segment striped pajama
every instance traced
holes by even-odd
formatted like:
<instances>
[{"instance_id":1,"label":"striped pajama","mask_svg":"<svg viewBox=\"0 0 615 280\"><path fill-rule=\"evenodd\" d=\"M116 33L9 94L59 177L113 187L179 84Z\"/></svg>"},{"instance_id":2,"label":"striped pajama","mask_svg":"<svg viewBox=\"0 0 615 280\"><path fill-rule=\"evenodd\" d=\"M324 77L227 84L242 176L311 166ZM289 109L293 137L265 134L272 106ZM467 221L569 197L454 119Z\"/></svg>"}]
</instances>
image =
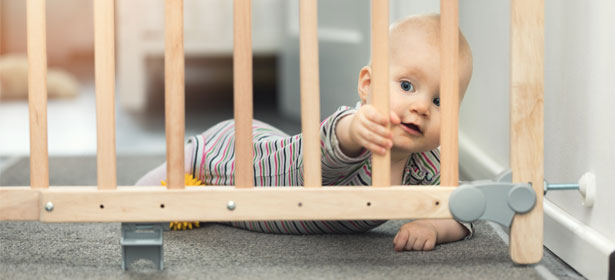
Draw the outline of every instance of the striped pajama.
<instances>
[{"instance_id":1,"label":"striped pajama","mask_svg":"<svg viewBox=\"0 0 615 280\"><path fill-rule=\"evenodd\" d=\"M265 123L253 120L254 185L258 187L297 187L303 185L302 134L291 136ZM234 120L227 120L216 125L199 135L189 138L192 147L190 171L194 177L202 181L207 185L234 185L234 162L235 154L234 145ZM354 113L355 109L343 106L321 123L320 130L321 142L322 182L324 186L346 185L366 186L371 184L371 154L367 150L357 157L351 158L342 153L334 131L337 121L346 115ZM382 220L372 220L352 221L251 221L226 223L233 226L258 232L292 234L347 233L365 232L386 222ZM402 181L404 185L438 185L440 180L440 170L439 150L411 154L408 160Z\"/></svg>"}]
</instances>

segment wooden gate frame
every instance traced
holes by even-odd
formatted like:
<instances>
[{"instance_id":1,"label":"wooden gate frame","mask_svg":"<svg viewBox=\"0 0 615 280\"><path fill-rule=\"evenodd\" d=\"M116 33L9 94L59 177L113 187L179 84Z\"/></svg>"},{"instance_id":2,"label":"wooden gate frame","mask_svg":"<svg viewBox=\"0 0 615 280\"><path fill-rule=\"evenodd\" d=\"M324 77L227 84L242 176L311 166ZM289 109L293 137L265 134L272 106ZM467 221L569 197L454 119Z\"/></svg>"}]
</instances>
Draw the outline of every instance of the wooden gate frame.
<instances>
[{"instance_id":1,"label":"wooden gate frame","mask_svg":"<svg viewBox=\"0 0 615 280\"><path fill-rule=\"evenodd\" d=\"M184 87L183 0L165 0L165 110L168 187L153 186L149 187L117 186L116 177L114 90L114 0L94 0L96 109L97 113L97 186L49 187L49 175L47 141L46 37L45 0L27 0L27 45L29 69L30 163L30 187L0 187L0 221L85 222L158 222L178 220L220 221L271 220L407 219L428 218L452 218L448 205L449 196L458 184L458 110L459 106L458 41L458 0L441 0L441 95L443 120L441 130L441 187L390 186L390 154L373 157L373 187L323 187L320 178L318 49L316 0L300 0L300 49L302 129L304 140L305 188L254 188L253 182L251 128L252 122L252 83L251 0L234 0L234 115L236 122L236 186L208 188L184 186L184 138L185 134ZM522 264L538 263L542 257L543 239L543 159L544 0L511 0L511 57L510 162L513 172L513 182L531 182L537 196L536 206L531 212L514 216L510 237L510 253L513 261ZM373 60L374 105L382 114L389 115L388 48L389 0L371 0L371 45ZM233 211L225 206L232 200L236 206ZM50 202L54 206L52 211L45 210Z\"/></svg>"}]
</instances>

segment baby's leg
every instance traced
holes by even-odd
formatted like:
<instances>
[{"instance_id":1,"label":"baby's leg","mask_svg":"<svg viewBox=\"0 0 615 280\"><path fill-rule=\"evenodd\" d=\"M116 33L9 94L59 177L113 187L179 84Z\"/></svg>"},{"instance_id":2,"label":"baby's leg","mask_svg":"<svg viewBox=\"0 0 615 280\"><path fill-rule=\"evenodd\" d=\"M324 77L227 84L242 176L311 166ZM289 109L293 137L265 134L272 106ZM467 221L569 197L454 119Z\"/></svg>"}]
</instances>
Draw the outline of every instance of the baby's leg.
<instances>
[{"instance_id":1,"label":"baby's leg","mask_svg":"<svg viewBox=\"0 0 615 280\"><path fill-rule=\"evenodd\" d=\"M339 234L362 233L377 227L387 221L384 220L371 220L349 221L343 220L345 221L250 221L228 222L221 224L229 225L234 227L256 232L266 233L287 234L307 235L310 234Z\"/></svg>"},{"instance_id":2,"label":"baby's leg","mask_svg":"<svg viewBox=\"0 0 615 280\"><path fill-rule=\"evenodd\" d=\"M162 180L167 180L166 171L166 162L165 162L147 173L136 182L135 186L160 186ZM185 162L184 167L184 172L189 174L190 170L193 150L194 150L194 143L190 142L185 145L185 154L184 158Z\"/></svg>"}]
</instances>

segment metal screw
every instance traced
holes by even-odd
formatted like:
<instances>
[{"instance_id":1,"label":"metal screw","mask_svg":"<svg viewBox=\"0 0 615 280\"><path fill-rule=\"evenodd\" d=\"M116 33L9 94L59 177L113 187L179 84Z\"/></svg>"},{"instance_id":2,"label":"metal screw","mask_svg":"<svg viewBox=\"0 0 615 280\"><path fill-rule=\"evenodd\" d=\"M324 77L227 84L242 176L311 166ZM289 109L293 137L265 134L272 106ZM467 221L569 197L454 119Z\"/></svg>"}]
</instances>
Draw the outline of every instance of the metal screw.
<instances>
[{"instance_id":1,"label":"metal screw","mask_svg":"<svg viewBox=\"0 0 615 280\"><path fill-rule=\"evenodd\" d=\"M45 210L49 212L51 212L54 208L54 206L52 202L47 202L45 206Z\"/></svg>"},{"instance_id":2,"label":"metal screw","mask_svg":"<svg viewBox=\"0 0 615 280\"><path fill-rule=\"evenodd\" d=\"M229 201L227 204L227 209L231 211L233 211L236 207L236 205L234 201Z\"/></svg>"},{"instance_id":3,"label":"metal screw","mask_svg":"<svg viewBox=\"0 0 615 280\"><path fill-rule=\"evenodd\" d=\"M549 184L545 179L544 181L543 187L544 191L544 195L545 194L550 190L579 190L579 184Z\"/></svg>"}]
</instances>

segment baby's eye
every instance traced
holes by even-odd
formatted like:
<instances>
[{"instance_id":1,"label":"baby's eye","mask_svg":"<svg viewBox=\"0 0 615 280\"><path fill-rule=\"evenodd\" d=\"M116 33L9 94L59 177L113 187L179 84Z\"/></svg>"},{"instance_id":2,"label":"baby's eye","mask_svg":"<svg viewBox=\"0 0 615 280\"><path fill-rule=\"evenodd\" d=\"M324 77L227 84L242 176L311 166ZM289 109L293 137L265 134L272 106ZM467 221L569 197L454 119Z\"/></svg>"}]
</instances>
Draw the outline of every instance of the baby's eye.
<instances>
[{"instance_id":1,"label":"baby's eye","mask_svg":"<svg viewBox=\"0 0 615 280\"><path fill-rule=\"evenodd\" d=\"M401 83L401 87L404 91L408 91L412 92L416 89L414 89L414 85L408 81L402 81Z\"/></svg>"},{"instance_id":2,"label":"baby's eye","mask_svg":"<svg viewBox=\"0 0 615 280\"><path fill-rule=\"evenodd\" d=\"M434 104L439 107L440 105L440 98L434 98L433 101Z\"/></svg>"}]
</instances>

